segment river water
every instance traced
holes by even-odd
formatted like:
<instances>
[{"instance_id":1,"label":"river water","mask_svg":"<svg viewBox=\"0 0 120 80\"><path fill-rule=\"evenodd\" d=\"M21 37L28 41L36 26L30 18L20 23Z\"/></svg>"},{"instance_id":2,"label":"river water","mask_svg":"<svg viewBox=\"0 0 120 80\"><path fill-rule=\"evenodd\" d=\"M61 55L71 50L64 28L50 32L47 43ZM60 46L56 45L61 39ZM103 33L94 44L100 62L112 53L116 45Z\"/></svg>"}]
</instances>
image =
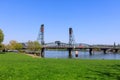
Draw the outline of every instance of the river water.
<instances>
[{"instance_id":1,"label":"river water","mask_svg":"<svg viewBox=\"0 0 120 80\"><path fill-rule=\"evenodd\" d=\"M78 51L78 57L77 58L80 59L120 59L120 53L109 53L105 54L102 52L94 52L93 55L89 55L89 52L85 51ZM68 51L59 51L55 50L57 51L45 51L45 57L48 58L68 58ZM72 54L72 58L76 58L75 56L75 51L73 51Z\"/></svg>"}]
</instances>

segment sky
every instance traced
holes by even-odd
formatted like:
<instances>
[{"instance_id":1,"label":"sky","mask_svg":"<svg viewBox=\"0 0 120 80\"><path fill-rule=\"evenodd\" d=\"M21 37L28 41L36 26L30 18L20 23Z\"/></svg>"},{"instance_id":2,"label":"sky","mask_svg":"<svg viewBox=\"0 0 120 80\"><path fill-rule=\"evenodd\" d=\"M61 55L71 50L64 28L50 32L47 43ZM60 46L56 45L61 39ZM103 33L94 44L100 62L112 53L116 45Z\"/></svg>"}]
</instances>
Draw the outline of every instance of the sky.
<instances>
[{"instance_id":1,"label":"sky","mask_svg":"<svg viewBox=\"0 0 120 80\"><path fill-rule=\"evenodd\" d=\"M30 40L32 41L37 40L38 35L40 26L42 24L44 24L45 28L45 34L44 32L45 42L47 43L49 42L60 41L68 43L69 41L69 36L68 31L70 27L73 29L74 38L76 43L98 44L112 44L116 41L116 44L120 44L120 0L0 0L0 29L2 29L5 36L4 38L4 42L3 43L7 44L11 40L15 40L19 42L26 42Z\"/></svg>"}]
</instances>

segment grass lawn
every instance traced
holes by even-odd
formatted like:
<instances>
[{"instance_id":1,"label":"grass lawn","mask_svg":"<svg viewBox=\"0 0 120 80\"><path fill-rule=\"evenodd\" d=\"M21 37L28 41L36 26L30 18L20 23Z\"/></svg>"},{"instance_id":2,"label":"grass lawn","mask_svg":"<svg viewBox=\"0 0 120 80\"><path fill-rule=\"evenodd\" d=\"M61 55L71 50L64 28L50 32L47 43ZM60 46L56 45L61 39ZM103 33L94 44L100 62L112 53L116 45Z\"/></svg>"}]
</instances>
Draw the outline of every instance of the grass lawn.
<instances>
[{"instance_id":1,"label":"grass lawn","mask_svg":"<svg viewBox=\"0 0 120 80\"><path fill-rule=\"evenodd\" d=\"M6 54L0 54L0 80L120 80L120 60L92 60L70 59L51 59L43 58L45 59L39 58L33 58L24 54L8 53L4 53Z\"/></svg>"}]
</instances>

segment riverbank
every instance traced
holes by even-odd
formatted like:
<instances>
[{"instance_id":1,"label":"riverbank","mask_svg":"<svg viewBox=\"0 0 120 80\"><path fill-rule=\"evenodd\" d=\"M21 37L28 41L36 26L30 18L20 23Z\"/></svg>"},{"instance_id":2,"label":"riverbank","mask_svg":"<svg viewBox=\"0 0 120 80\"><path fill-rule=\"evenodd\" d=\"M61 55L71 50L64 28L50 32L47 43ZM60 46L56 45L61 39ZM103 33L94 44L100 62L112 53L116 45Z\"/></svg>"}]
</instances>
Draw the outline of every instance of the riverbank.
<instances>
[{"instance_id":1,"label":"riverbank","mask_svg":"<svg viewBox=\"0 0 120 80\"><path fill-rule=\"evenodd\" d=\"M120 67L120 60L91 60L73 59L52 59L44 58L46 59L40 58L33 58L30 56L24 54L14 53L8 53L4 54L0 54L0 80L103 80L101 79L108 80L119 80L120 78L120 71L119 73Z\"/></svg>"},{"instance_id":2,"label":"riverbank","mask_svg":"<svg viewBox=\"0 0 120 80\"><path fill-rule=\"evenodd\" d=\"M32 54L22 53L28 56L31 56L33 58L40 58L42 57L35 55L37 54Z\"/></svg>"}]
</instances>

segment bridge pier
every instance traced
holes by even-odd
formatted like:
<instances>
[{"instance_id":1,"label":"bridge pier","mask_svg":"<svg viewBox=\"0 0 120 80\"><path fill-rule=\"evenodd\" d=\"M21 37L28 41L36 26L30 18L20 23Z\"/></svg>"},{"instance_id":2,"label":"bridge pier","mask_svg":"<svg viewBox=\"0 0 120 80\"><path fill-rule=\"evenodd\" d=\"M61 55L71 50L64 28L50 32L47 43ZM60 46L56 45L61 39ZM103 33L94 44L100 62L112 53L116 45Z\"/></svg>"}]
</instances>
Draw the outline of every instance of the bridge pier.
<instances>
[{"instance_id":1,"label":"bridge pier","mask_svg":"<svg viewBox=\"0 0 120 80\"><path fill-rule=\"evenodd\" d=\"M107 49L102 49L104 54L108 53L107 52L106 53Z\"/></svg>"},{"instance_id":2,"label":"bridge pier","mask_svg":"<svg viewBox=\"0 0 120 80\"><path fill-rule=\"evenodd\" d=\"M68 48L69 58L72 58L72 48Z\"/></svg>"},{"instance_id":3,"label":"bridge pier","mask_svg":"<svg viewBox=\"0 0 120 80\"><path fill-rule=\"evenodd\" d=\"M92 55L93 49L91 47L89 50L89 55Z\"/></svg>"},{"instance_id":4,"label":"bridge pier","mask_svg":"<svg viewBox=\"0 0 120 80\"><path fill-rule=\"evenodd\" d=\"M41 51L41 57L44 58L45 52L45 48L42 48Z\"/></svg>"},{"instance_id":5,"label":"bridge pier","mask_svg":"<svg viewBox=\"0 0 120 80\"><path fill-rule=\"evenodd\" d=\"M117 53L118 51L118 49L113 49L113 53Z\"/></svg>"}]
</instances>

